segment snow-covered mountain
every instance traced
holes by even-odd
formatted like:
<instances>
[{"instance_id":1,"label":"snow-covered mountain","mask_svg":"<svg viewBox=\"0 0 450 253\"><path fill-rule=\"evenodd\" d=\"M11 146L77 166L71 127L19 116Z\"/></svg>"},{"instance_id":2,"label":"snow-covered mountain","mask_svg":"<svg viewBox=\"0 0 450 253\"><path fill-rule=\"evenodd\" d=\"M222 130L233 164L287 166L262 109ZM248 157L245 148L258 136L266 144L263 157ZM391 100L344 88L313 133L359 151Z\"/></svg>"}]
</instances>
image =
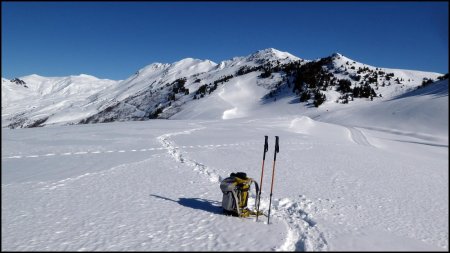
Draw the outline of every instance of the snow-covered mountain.
<instances>
[{"instance_id":1,"label":"snow-covered mountain","mask_svg":"<svg viewBox=\"0 0 450 253\"><path fill-rule=\"evenodd\" d=\"M154 118L167 119L227 119L244 117L268 106L278 105L283 98L292 98L287 102L298 109L301 102L311 111L323 104L331 104L337 108L354 106L358 100L371 100L377 102L389 99L415 89L427 80L435 81L443 74L428 72L381 68L357 62L337 53L331 56L314 60L305 60L269 47L244 57L235 57L217 64L209 60L187 58L171 64L153 63L141 69L125 80L116 81L101 79L87 75L63 77L46 77L32 75L9 80L2 78L2 127L17 128L42 126L56 124L71 124L137 120L145 120Z\"/></svg>"},{"instance_id":2,"label":"snow-covered mountain","mask_svg":"<svg viewBox=\"0 0 450 253\"><path fill-rule=\"evenodd\" d=\"M16 79L12 81L2 78L2 127L7 126L12 128L21 127L31 127L59 123L73 123L97 112L96 105L108 102L100 97L101 91L109 90L119 82L117 81L101 79L91 76L82 74L78 76L60 77L43 77L35 74Z\"/></svg>"}]
</instances>

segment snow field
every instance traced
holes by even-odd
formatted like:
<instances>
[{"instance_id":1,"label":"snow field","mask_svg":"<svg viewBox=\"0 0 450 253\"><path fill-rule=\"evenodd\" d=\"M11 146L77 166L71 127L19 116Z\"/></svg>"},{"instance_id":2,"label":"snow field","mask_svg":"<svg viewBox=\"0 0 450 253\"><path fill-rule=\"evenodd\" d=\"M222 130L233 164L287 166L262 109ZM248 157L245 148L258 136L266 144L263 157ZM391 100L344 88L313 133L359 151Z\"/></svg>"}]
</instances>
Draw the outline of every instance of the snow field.
<instances>
[{"instance_id":1,"label":"snow field","mask_svg":"<svg viewBox=\"0 0 450 253\"><path fill-rule=\"evenodd\" d=\"M2 199L5 203L2 207L2 249L29 250L199 250L257 249L262 250L274 248L283 241L284 226L275 221L272 226L221 215L221 193L217 184L199 177L190 166L177 161L165 150L156 154L130 152L126 154L141 154L132 161L125 160L116 153L103 153L107 158L86 154L77 156L79 163L81 159L102 162L110 158L115 166L108 167L94 172L84 172L78 171L78 175L58 173L60 177L40 174L35 171L40 166L56 163L57 159L68 159L63 156L43 156L35 158L35 166L27 164L27 171L18 172L14 177L2 177ZM129 142L139 143L139 138L127 138L125 134L118 136L115 130L110 129L112 145L125 145ZM7 175L16 168L21 166L20 159L3 159L3 173ZM162 137L155 131L142 130L141 134L137 134L139 125L133 128L138 137L145 133L152 137L149 142L156 141L155 149L161 147L157 141ZM69 144L71 138L78 139L77 134L65 132L65 139ZM69 128L85 128L74 132L84 132L88 136L92 134L83 125ZM257 231L256 238L249 240L246 235L250 231ZM37 139L49 136L44 132L39 132ZM59 128L48 128L56 132ZM67 149L71 145L60 145ZM36 176L30 178L28 172ZM178 131L176 125L172 131ZM59 162L54 166L62 166ZM261 243L263 237L266 243Z\"/></svg>"},{"instance_id":2,"label":"snow field","mask_svg":"<svg viewBox=\"0 0 450 253\"><path fill-rule=\"evenodd\" d=\"M286 241L292 241L279 248L295 250L308 250L345 249L348 245L366 249L358 240L362 240L368 245L377 245L377 250L427 248L440 249L427 244L435 244L445 248L447 243L445 225L448 221L445 215L438 217L433 212L447 212L448 208L445 199L449 197L445 187L448 178L446 149L416 145L397 144L402 145L399 152L389 148L378 148L370 143L384 143L383 147L388 147L384 134L370 130L333 125L306 119L305 129L314 124L316 133L325 133L334 129L337 134L335 138L326 139L322 136L288 133L297 130L291 126L299 121L297 117L292 120L284 120L285 128L278 131L280 136L280 152L277 157L273 215L281 218L288 224L290 233ZM226 137L238 140L242 134L255 143L259 138L261 143L249 147L239 146L231 153L223 149L214 149L214 157L209 150L186 151L184 157L199 161L210 168L221 168L220 175L227 175L231 172L244 171L259 181L261 156L264 132L255 130L264 123L253 120L245 127L243 121L232 122L227 130L226 124L222 123L220 135L208 130L213 128L214 122L210 124L206 131L192 132L194 136L178 135L174 136L175 142L181 145L193 139L209 141ZM273 139L271 135L264 178L262 207L267 208L272 165ZM281 205L277 196L279 191L290 200ZM377 240L388 240L389 244L380 244ZM401 151L409 149L416 152L412 154ZM283 125L280 119L274 125ZM304 233L312 227L314 232ZM430 234L435 234L436 238L431 240ZM234 128L239 125L240 130L236 132ZM399 240L389 240L393 236ZM224 164L229 165L223 170Z\"/></svg>"},{"instance_id":3,"label":"snow field","mask_svg":"<svg viewBox=\"0 0 450 253\"><path fill-rule=\"evenodd\" d=\"M236 107L245 109L246 113L229 120L159 120L22 129L2 129L2 249L9 250L251 250L259 251L276 250L316 251L327 250L448 250L448 80L391 100L365 105L336 108L326 104L317 110L300 109L289 102L293 97L286 96L274 104L254 107L229 97ZM256 220L223 216L220 208L222 196L218 183L232 172L243 171L260 183L264 135L269 135L269 150L266 157L260 209L267 214L273 163L274 135L280 136L280 150L276 162L270 226L266 224L266 216ZM220 102L209 107L193 104L187 117L221 118L230 107L218 96L209 96L203 101ZM252 188L248 207L253 208L255 196ZM229 82L229 88L237 88L238 84Z\"/></svg>"}]
</instances>

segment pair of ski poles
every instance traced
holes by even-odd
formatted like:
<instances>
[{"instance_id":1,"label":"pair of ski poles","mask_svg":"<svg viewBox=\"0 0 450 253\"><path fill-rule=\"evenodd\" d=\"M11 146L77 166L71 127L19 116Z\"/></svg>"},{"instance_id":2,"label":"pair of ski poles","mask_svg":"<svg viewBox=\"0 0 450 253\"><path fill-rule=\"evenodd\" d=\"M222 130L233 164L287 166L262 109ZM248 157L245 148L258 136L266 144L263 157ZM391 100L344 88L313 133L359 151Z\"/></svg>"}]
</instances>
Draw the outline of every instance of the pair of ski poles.
<instances>
[{"instance_id":1,"label":"pair of ski poles","mask_svg":"<svg viewBox=\"0 0 450 253\"><path fill-rule=\"evenodd\" d=\"M268 219L267 224L269 224L270 216L271 204L273 188L275 170L276 156L279 151L279 136L275 136L275 143L274 158L272 172L271 188L270 193L269 209L268 214ZM262 186L264 170L264 166L266 153L268 150L268 136L265 136L265 140L263 158L261 175L259 192L257 198L258 198L256 216L256 221L258 221L259 210L261 194L262 190Z\"/></svg>"}]
</instances>

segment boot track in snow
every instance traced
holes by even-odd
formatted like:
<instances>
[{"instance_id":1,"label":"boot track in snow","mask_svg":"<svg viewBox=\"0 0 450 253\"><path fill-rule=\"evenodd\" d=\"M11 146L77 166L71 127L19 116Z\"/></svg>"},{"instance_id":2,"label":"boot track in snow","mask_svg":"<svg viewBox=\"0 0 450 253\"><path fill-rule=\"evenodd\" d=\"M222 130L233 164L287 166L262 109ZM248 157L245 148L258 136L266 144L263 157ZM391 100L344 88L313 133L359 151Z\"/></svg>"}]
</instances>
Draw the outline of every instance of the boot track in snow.
<instances>
[{"instance_id":1,"label":"boot track in snow","mask_svg":"<svg viewBox=\"0 0 450 253\"><path fill-rule=\"evenodd\" d=\"M323 251L328 249L327 242L315 223L303 209L304 206L308 204L308 200L303 197L296 201L292 201L286 198L280 200L276 198L273 202L274 211L273 216L278 218L284 221L288 228L288 233L284 243L279 247L274 250L280 251ZM186 164L199 174L206 175L211 182L220 183L224 178L215 170L201 163L191 159L182 154L179 147L170 139L173 136L184 134L190 134L195 131L205 129L205 127L199 127L184 131L169 133L156 137L163 147L167 149L169 154L178 162ZM263 204L268 205L268 200L260 200Z\"/></svg>"}]
</instances>

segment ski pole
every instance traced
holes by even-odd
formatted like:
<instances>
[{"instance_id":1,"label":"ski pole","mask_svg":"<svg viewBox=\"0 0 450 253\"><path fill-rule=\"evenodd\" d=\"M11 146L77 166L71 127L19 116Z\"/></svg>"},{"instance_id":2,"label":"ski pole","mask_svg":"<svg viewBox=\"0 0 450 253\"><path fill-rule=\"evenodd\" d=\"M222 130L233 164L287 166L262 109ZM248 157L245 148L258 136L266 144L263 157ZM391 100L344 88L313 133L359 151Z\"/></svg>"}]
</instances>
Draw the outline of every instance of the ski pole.
<instances>
[{"instance_id":1,"label":"ski pole","mask_svg":"<svg viewBox=\"0 0 450 253\"><path fill-rule=\"evenodd\" d=\"M275 141L274 161L273 164L272 179L271 183L270 198L269 205L268 218L268 222L267 222L269 225L270 216L271 204L273 188L274 176L275 171L276 155L279 151L279 137L277 136L275 136L276 140Z\"/></svg>"},{"instance_id":2,"label":"ski pole","mask_svg":"<svg viewBox=\"0 0 450 253\"><path fill-rule=\"evenodd\" d=\"M268 137L266 134L265 139L264 150L263 155L262 168L260 182L260 186L257 198L257 204L256 217L256 221L258 221L259 210L260 202L262 187L263 178L264 168L265 159L266 153L268 150Z\"/></svg>"}]
</instances>

